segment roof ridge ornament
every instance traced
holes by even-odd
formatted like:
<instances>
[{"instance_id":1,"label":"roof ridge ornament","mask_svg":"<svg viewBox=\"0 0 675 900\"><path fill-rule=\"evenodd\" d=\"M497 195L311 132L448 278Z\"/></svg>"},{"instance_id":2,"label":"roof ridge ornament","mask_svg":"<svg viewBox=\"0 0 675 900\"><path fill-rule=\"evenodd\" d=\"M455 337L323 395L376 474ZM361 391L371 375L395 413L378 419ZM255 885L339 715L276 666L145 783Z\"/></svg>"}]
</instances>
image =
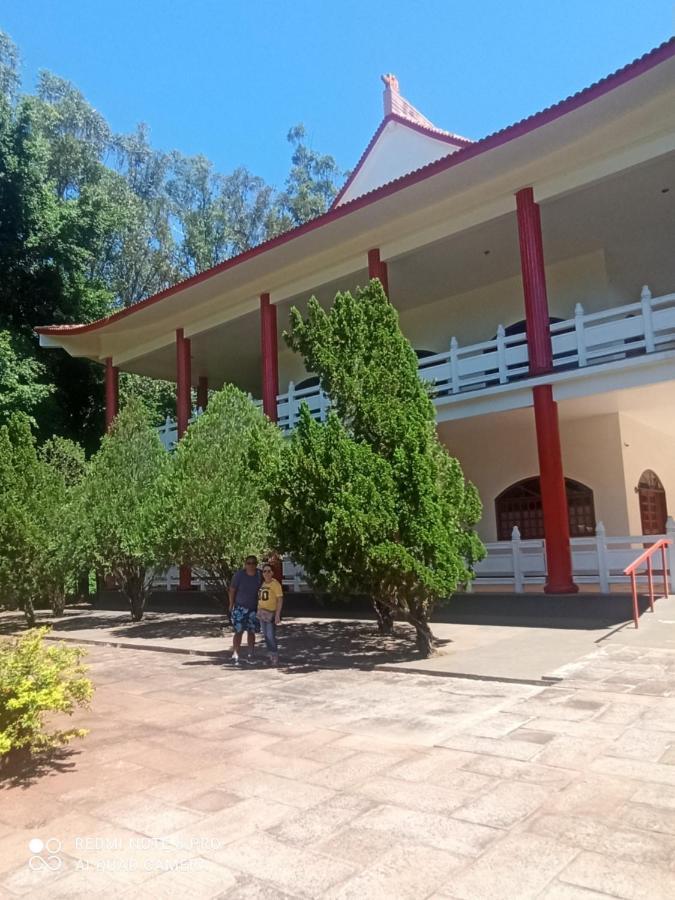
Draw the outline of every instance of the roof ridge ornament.
<instances>
[{"instance_id":1,"label":"roof ridge ornament","mask_svg":"<svg viewBox=\"0 0 675 900\"><path fill-rule=\"evenodd\" d=\"M444 130L437 127L406 99L400 93L399 81L393 73L387 73L380 77L385 86L383 96L384 113L385 117L395 115L434 131L447 134Z\"/></svg>"}]
</instances>

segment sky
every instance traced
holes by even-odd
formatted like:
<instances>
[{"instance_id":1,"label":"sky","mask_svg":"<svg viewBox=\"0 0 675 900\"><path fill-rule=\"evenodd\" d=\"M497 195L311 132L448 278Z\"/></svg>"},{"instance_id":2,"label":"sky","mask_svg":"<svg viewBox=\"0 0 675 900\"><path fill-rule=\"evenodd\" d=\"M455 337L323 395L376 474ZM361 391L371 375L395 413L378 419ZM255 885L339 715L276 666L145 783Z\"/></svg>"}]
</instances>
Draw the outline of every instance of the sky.
<instances>
[{"instance_id":1,"label":"sky","mask_svg":"<svg viewBox=\"0 0 675 900\"><path fill-rule=\"evenodd\" d=\"M478 139L564 98L628 63L673 35L674 0L500 0L331 0L115 0L114 4L90 0L0 0L0 29L8 33L21 50L24 90L33 90L39 69L48 69L74 82L117 132L131 131L139 121L147 123L155 147L208 156L223 173L242 165L280 187L289 167L288 128L303 121L313 148L333 155L343 170L354 165L382 118L382 73L395 72L403 95L437 126Z\"/></svg>"}]
</instances>

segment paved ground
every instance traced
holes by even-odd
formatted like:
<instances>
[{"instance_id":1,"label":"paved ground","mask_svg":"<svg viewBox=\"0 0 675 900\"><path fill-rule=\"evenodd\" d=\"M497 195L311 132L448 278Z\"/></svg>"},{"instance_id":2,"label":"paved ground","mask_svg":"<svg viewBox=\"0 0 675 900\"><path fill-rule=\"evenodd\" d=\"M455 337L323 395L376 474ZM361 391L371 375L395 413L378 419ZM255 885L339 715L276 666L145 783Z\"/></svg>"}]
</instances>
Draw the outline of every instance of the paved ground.
<instances>
[{"instance_id":1,"label":"paved ground","mask_svg":"<svg viewBox=\"0 0 675 900\"><path fill-rule=\"evenodd\" d=\"M567 663L564 682L545 687L384 671L230 669L220 659L99 646L89 647L91 670L98 688L91 711L77 718L91 730L89 736L26 780L6 781L0 793L0 896L60 897L301 898L544 898L590 900L595 897L668 898L675 896L675 652L669 647L675 622L666 605L638 631L608 638L582 659ZM48 842L29 865L31 839Z\"/></svg>"},{"instance_id":2,"label":"paved ground","mask_svg":"<svg viewBox=\"0 0 675 900\"><path fill-rule=\"evenodd\" d=\"M604 626L597 621L574 621L561 628L561 620L531 620L526 624L495 624L433 623L433 630L438 642L439 654L430 659L420 660L416 651L411 628L398 623L394 639L380 639L373 624L350 620L290 618L279 631L282 655L286 663L298 667L342 667L347 659L351 667L383 666L422 673L457 674L539 681L566 663L592 651L598 643L618 632L616 626ZM127 613L72 609L59 621L44 613L43 618L53 629L54 634L67 640L113 644L125 647L165 649L228 658L231 646L231 631L223 632L223 617L215 614L191 614L147 613L142 623L132 623ZM15 630L24 624L21 615L0 614L0 633Z\"/></svg>"}]
</instances>

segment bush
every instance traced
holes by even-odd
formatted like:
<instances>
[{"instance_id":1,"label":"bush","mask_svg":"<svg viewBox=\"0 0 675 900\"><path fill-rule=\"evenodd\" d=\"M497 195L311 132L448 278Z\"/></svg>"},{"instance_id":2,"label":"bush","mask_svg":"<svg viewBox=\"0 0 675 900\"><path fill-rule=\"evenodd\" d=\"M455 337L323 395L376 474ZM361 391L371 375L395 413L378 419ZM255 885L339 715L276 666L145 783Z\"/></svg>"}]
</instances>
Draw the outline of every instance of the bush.
<instances>
[{"instance_id":1,"label":"bush","mask_svg":"<svg viewBox=\"0 0 675 900\"><path fill-rule=\"evenodd\" d=\"M87 732L81 729L47 731L44 722L46 713L57 712L72 715L77 706L88 706L93 690L91 682L86 676L86 668L81 662L85 652L82 648L59 645L46 646L43 641L48 628L29 630L19 638L0 643L0 758L11 751L24 750L32 753L62 745L77 737L83 737Z\"/></svg>"}]
</instances>

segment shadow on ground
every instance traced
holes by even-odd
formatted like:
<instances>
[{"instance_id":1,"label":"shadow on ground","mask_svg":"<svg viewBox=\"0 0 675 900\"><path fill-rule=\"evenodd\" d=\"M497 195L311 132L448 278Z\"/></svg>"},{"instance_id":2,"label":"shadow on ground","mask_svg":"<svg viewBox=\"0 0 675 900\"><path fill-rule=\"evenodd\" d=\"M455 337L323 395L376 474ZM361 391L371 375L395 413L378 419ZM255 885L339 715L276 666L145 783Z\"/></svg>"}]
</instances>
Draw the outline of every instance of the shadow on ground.
<instances>
[{"instance_id":1,"label":"shadow on ground","mask_svg":"<svg viewBox=\"0 0 675 900\"><path fill-rule=\"evenodd\" d=\"M75 746L70 744L65 746L49 749L35 755L23 752L10 754L4 761L0 762L0 790L12 788L27 788L47 774L57 772L61 774L76 770L77 757L81 751Z\"/></svg>"}]
</instances>

